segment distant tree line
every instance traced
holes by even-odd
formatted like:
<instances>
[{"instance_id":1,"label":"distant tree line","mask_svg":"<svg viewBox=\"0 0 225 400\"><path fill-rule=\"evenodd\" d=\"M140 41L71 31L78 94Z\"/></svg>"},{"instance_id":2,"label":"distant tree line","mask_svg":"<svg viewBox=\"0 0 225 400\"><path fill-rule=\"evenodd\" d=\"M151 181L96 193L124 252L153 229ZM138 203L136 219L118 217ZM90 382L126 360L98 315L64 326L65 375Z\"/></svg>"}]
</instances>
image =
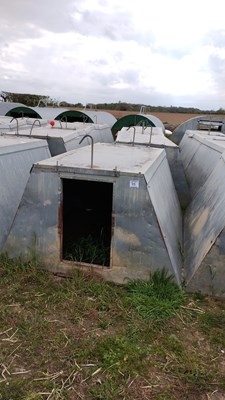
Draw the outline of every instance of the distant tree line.
<instances>
[{"instance_id":1,"label":"distant tree line","mask_svg":"<svg viewBox=\"0 0 225 400\"><path fill-rule=\"evenodd\" d=\"M139 112L144 109L145 113L157 112L180 113L203 114L225 114L225 109L221 108L217 110L202 110L197 108L191 107L163 106L155 106L139 104L133 104L119 101L116 103L99 103L97 104L89 103L84 106L82 103L69 103L66 101L60 101L56 99L51 98L50 96L33 94L17 93L2 91L0 94L0 101L5 102L9 102L20 103L32 107L38 106L63 107L67 108L71 107L78 108L82 108L102 110L113 110Z\"/></svg>"},{"instance_id":2,"label":"distant tree line","mask_svg":"<svg viewBox=\"0 0 225 400\"><path fill-rule=\"evenodd\" d=\"M5 102L9 102L20 103L27 106L34 107L39 105L42 106L49 106L49 105L53 106L57 105L57 101L56 101L48 96L44 95L29 94L23 93L14 93L10 92L2 91L0 95L1 101Z\"/></svg>"},{"instance_id":3,"label":"distant tree line","mask_svg":"<svg viewBox=\"0 0 225 400\"><path fill-rule=\"evenodd\" d=\"M114 110L127 111L136 111L140 112L140 111L143 107L145 113L156 112L180 113L184 113L199 114L199 113L204 114L212 113L213 114L225 114L225 109L221 108L215 111L216 110L202 110L198 108L191 107L163 106L155 106L139 104L132 104L123 102L120 102L116 103L106 103L96 104L96 109Z\"/></svg>"},{"instance_id":4,"label":"distant tree line","mask_svg":"<svg viewBox=\"0 0 225 400\"><path fill-rule=\"evenodd\" d=\"M38 106L43 107L47 106L50 107L72 107L70 106L77 107L83 107L82 103L72 104L65 101L60 101L49 96L45 95L28 94L24 93L15 93L3 91L1 92L0 93L0 101L5 102L21 103L21 104L32 107Z\"/></svg>"}]
</instances>

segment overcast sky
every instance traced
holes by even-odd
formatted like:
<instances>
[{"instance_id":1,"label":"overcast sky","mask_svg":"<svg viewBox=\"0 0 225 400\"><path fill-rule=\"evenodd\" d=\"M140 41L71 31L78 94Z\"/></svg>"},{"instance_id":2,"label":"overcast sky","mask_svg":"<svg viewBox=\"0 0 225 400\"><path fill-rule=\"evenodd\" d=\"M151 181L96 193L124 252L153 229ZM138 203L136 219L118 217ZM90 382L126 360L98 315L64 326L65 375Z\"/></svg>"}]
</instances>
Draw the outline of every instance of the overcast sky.
<instances>
[{"instance_id":1,"label":"overcast sky","mask_svg":"<svg viewBox=\"0 0 225 400\"><path fill-rule=\"evenodd\" d=\"M0 0L0 90L15 92L48 95L60 101L64 100L75 103L107 103L119 101L149 105L196 107L203 109L214 109L225 108L225 0L208 1L204 0L58 0Z\"/></svg>"}]
</instances>

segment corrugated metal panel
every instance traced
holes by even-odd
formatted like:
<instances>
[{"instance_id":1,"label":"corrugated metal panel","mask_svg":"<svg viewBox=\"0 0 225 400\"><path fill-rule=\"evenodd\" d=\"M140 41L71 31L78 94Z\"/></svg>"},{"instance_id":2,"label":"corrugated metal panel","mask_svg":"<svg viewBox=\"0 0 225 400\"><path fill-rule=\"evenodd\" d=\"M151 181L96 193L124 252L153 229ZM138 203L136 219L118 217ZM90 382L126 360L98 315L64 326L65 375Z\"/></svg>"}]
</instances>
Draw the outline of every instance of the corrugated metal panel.
<instances>
[{"instance_id":1,"label":"corrugated metal panel","mask_svg":"<svg viewBox=\"0 0 225 400\"><path fill-rule=\"evenodd\" d=\"M146 177L148 190L159 224L163 239L166 245L173 269L172 273L176 276L177 282L180 282L181 276L182 260L181 256L182 248L182 217L179 202L166 158L164 160L156 170L153 176L149 179L149 176Z\"/></svg>"},{"instance_id":2,"label":"corrugated metal panel","mask_svg":"<svg viewBox=\"0 0 225 400\"><path fill-rule=\"evenodd\" d=\"M174 183L178 196L181 205L183 209L186 208L190 200L190 193L183 167L181 160L180 153L178 146L168 139L167 139L163 133L162 128L154 127L146 127L144 130L144 127L136 126L137 127L126 128L122 128L122 130L117 133L116 143L127 143L131 145L142 145L149 146L149 148L155 147L158 148L165 148L167 158L170 168Z\"/></svg>"},{"instance_id":3,"label":"corrugated metal panel","mask_svg":"<svg viewBox=\"0 0 225 400\"><path fill-rule=\"evenodd\" d=\"M225 176L225 159L224 153L209 177L200 189L188 208L185 215L184 226L184 237L185 263L186 277L188 283L199 267L204 258L225 226L225 192L224 188ZM199 287L201 287L201 282L199 282Z\"/></svg>"},{"instance_id":4,"label":"corrugated metal panel","mask_svg":"<svg viewBox=\"0 0 225 400\"><path fill-rule=\"evenodd\" d=\"M180 144L181 152L181 156L187 178L189 183L192 196L194 196L201 186L206 180L212 171L221 156L221 154L225 149L225 140L220 143L219 136L208 135L197 131L187 131L182 140ZM218 140L212 140L217 138ZM225 138L223 134L224 140Z\"/></svg>"},{"instance_id":5,"label":"corrugated metal panel","mask_svg":"<svg viewBox=\"0 0 225 400\"><path fill-rule=\"evenodd\" d=\"M51 156L46 142L41 140L14 138L0 137L0 185L1 189L0 196L0 224L1 228L0 233L0 249L2 249L17 209L25 188L33 163Z\"/></svg>"},{"instance_id":6,"label":"corrugated metal panel","mask_svg":"<svg viewBox=\"0 0 225 400\"><path fill-rule=\"evenodd\" d=\"M190 193L190 189L188 184L181 157L180 150L177 146L175 147L169 147L165 147L166 154L175 187L179 200L182 210L186 209L191 199Z\"/></svg>"},{"instance_id":7,"label":"corrugated metal panel","mask_svg":"<svg viewBox=\"0 0 225 400\"><path fill-rule=\"evenodd\" d=\"M20 206L4 248L8 253L12 257L22 256L24 258L31 258L31 253L36 255L40 261L44 258L45 265L49 267L52 266L59 261L60 253L60 244L58 232L58 216L60 193L60 180L57 173L41 173L33 168L21 201Z\"/></svg>"},{"instance_id":8,"label":"corrugated metal panel","mask_svg":"<svg viewBox=\"0 0 225 400\"><path fill-rule=\"evenodd\" d=\"M147 190L146 182L143 175L134 175L129 177L124 175L117 178L114 190L114 218L115 224L112 254L112 273L117 273L117 279L122 283L128 279L149 279L150 273L158 269L165 268L169 273L173 274L173 270L169 256L161 233L153 206ZM154 162L149 169L155 169ZM118 267L118 272L115 271Z\"/></svg>"}]
</instances>

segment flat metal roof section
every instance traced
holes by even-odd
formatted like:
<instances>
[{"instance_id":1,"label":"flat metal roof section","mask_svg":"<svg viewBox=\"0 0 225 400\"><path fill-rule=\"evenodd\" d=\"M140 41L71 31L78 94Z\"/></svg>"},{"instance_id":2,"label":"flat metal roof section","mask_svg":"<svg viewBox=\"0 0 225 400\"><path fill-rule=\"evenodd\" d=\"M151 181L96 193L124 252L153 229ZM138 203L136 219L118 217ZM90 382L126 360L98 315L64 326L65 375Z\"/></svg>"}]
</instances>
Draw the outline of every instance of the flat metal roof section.
<instances>
[{"instance_id":1,"label":"flat metal roof section","mask_svg":"<svg viewBox=\"0 0 225 400\"><path fill-rule=\"evenodd\" d=\"M75 268L79 268L96 273L108 280L120 283L124 283L127 279L149 279L149 274L155 270L164 268L173 275L176 282L180 284L181 269L182 221L180 208L164 149L149 148L106 143L98 143L93 146L82 147L49 159L40 161L34 165L16 216L6 243L5 249L11 257L19 255L26 259L32 249L45 267L57 273L69 274ZM63 244L65 227L62 222L64 215L68 215L71 229L89 229L88 218L86 223L78 222L74 212L74 204L79 202L79 218L84 212L87 218L97 209L101 216L106 203L100 201L104 195L105 187L110 185L112 192L110 218L110 266L88 264L76 261L68 261L63 258ZM82 198L89 202L88 208L80 199L81 194L76 188L85 187L85 192ZM65 186L70 188L69 194L64 191ZM91 156L93 148L93 164L91 167ZM70 210L65 208L69 202ZM98 189L92 189L97 183ZM66 204L66 195L69 199Z\"/></svg>"},{"instance_id":2,"label":"flat metal roof section","mask_svg":"<svg viewBox=\"0 0 225 400\"><path fill-rule=\"evenodd\" d=\"M121 118L117 121L116 121L112 127L112 132L114 137L116 137L117 132L121 130L124 127L129 127L134 126L136 127L140 125L145 127L148 126L157 127L162 128L164 134L165 130L165 129L164 125L161 120L156 117L152 115L144 114L130 114Z\"/></svg>"},{"instance_id":3,"label":"flat metal roof section","mask_svg":"<svg viewBox=\"0 0 225 400\"><path fill-rule=\"evenodd\" d=\"M70 122L83 122L99 124L107 124L111 128L116 121L116 119L111 113L99 111L83 110L77 110L61 108L38 107L34 107L33 110L41 116L41 118L52 120L60 120Z\"/></svg>"},{"instance_id":4,"label":"flat metal roof section","mask_svg":"<svg viewBox=\"0 0 225 400\"><path fill-rule=\"evenodd\" d=\"M28 179L33 163L45 158L50 157L50 155L46 141L24 138L0 136L0 185L1 189L0 194L0 250L2 250L10 228L16 213Z\"/></svg>"},{"instance_id":5,"label":"flat metal roof section","mask_svg":"<svg viewBox=\"0 0 225 400\"><path fill-rule=\"evenodd\" d=\"M200 188L186 211L184 221L184 258L185 262L184 266L186 286L188 291L194 292L199 291L203 293L216 296L225 297L225 203L225 192L224 188L225 176L225 153L221 153L219 159L211 173ZM208 163L210 156L204 162Z\"/></svg>"},{"instance_id":6,"label":"flat metal roof section","mask_svg":"<svg viewBox=\"0 0 225 400\"><path fill-rule=\"evenodd\" d=\"M91 146L90 145L56 156L56 157L41 161L37 163L38 166L55 167L59 168L61 166L67 168L73 167L80 169L80 168L84 169L85 174L87 169L97 174L102 174L102 171L111 171L113 177L117 172L127 174L144 174L151 164L156 162L156 158L165 157L164 152L160 149L153 149L150 151L143 148L132 148L125 145L113 145L106 143L98 143L94 145L93 154L93 168L90 167Z\"/></svg>"},{"instance_id":7,"label":"flat metal roof section","mask_svg":"<svg viewBox=\"0 0 225 400\"><path fill-rule=\"evenodd\" d=\"M170 147L178 147L173 142L166 138L161 127L148 127L134 126L129 128L124 127L117 133L116 138L116 143L137 144L164 148L165 146Z\"/></svg>"},{"instance_id":8,"label":"flat metal roof section","mask_svg":"<svg viewBox=\"0 0 225 400\"><path fill-rule=\"evenodd\" d=\"M40 116L32 107L28 107L23 104L19 103L7 102L0 102L0 115L5 116L9 116L18 118L21 117L27 117L40 118Z\"/></svg>"},{"instance_id":9,"label":"flat metal roof section","mask_svg":"<svg viewBox=\"0 0 225 400\"><path fill-rule=\"evenodd\" d=\"M19 137L25 137L25 136L47 140L50 152L52 157L61 154L79 147L81 147L91 144L91 138L89 137L85 138L80 144L81 139L86 135L90 135L93 139L95 143L100 142L111 143L114 141L110 127L107 125L91 124L75 123L71 124L63 123L60 124L58 120L56 125L52 126L49 124L42 127L36 125L30 128L30 133L27 129L25 130L19 130ZM71 129L70 125L74 126L76 124L77 128L73 130ZM68 126L66 128L62 126Z\"/></svg>"},{"instance_id":10,"label":"flat metal roof section","mask_svg":"<svg viewBox=\"0 0 225 400\"><path fill-rule=\"evenodd\" d=\"M204 115L202 116L198 116L190 119L184 122L177 127L175 129L170 137L173 142L177 144L179 144L187 130L201 130L214 131L221 132L225 134L225 118L219 118L216 116L208 116Z\"/></svg>"},{"instance_id":11,"label":"flat metal roof section","mask_svg":"<svg viewBox=\"0 0 225 400\"><path fill-rule=\"evenodd\" d=\"M225 136L221 133L202 131L196 131L187 130L180 143L181 157L183 163L184 169L190 188L190 192L192 197L194 197L198 191L205 182L208 177L221 157L221 155L225 150Z\"/></svg>"},{"instance_id":12,"label":"flat metal roof section","mask_svg":"<svg viewBox=\"0 0 225 400\"><path fill-rule=\"evenodd\" d=\"M4 124L2 125L7 124L9 124L12 119L12 117L6 116L4 116L0 115L0 124Z\"/></svg>"},{"instance_id":13,"label":"flat metal roof section","mask_svg":"<svg viewBox=\"0 0 225 400\"><path fill-rule=\"evenodd\" d=\"M183 165L181 160L179 147L165 136L162 128L158 127L147 127L135 126L137 127L124 128L117 132L116 143L125 143L129 145L139 145L158 148L163 148L165 149L170 168L174 183L182 209L186 208L190 201L190 192L184 171Z\"/></svg>"},{"instance_id":14,"label":"flat metal roof section","mask_svg":"<svg viewBox=\"0 0 225 400\"><path fill-rule=\"evenodd\" d=\"M38 126L43 126L49 123L45 120L33 118L17 118L5 116L4 117L0 117L0 134L11 132L16 135L19 134L19 131L22 127L23 131L25 129L31 129L32 124L33 125Z\"/></svg>"}]
</instances>

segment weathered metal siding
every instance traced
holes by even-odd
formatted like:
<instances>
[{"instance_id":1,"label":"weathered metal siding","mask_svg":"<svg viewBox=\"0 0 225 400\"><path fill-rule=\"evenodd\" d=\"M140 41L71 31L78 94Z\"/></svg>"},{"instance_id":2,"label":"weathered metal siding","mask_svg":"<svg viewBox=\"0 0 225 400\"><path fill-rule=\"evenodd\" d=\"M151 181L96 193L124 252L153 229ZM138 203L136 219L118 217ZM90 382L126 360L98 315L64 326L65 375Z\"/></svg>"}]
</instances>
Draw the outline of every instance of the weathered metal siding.
<instances>
[{"instance_id":1,"label":"weathered metal siding","mask_svg":"<svg viewBox=\"0 0 225 400\"><path fill-rule=\"evenodd\" d=\"M207 291L207 287L212 286L214 291L218 294L222 294L221 286L225 290L225 285L224 248L224 232L221 237L219 236L224 229L225 225L225 192L224 188L225 176L225 154L223 153L216 166L203 186L199 190L189 206L185 215L184 224L184 239L185 271L187 286L190 290L194 287L202 291ZM221 278L216 281L209 275L217 275Z\"/></svg>"},{"instance_id":2,"label":"weathered metal siding","mask_svg":"<svg viewBox=\"0 0 225 400\"><path fill-rule=\"evenodd\" d=\"M180 204L180 205L183 210L186 209L191 200L190 191L189 185L188 185L186 176L181 158L180 148L176 147L165 147L165 150L170 169L174 184L178 197Z\"/></svg>"},{"instance_id":3,"label":"weathered metal siding","mask_svg":"<svg viewBox=\"0 0 225 400\"><path fill-rule=\"evenodd\" d=\"M58 174L54 173L42 172L41 170L34 167L29 179L16 217L6 243L5 249L11 257L21 256L28 259L32 256L36 256L38 260L43 261L44 265L51 269L55 263L59 262L60 252L60 244L58 230L58 215L60 200L60 192L61 188Z\"/></svg>"},{"instance_id":4,"label":"weathered metal siding","mask_svg":"<svg viewBox=\"0 0 225 400\"><path fill-rule=\"evenodd\" d=\"M157 269L161 269L164 267L173 274L172 267L166 247L161 234L154 209L146 187L146 182L143 176L121 176L117 179L114 191L114 204L115 220L114 235L112 253L112 268L118 269L118 280L123 281L123 279L130 278L148 279L151 272ZM138 187L129 186L131 182L136 184Z\"/></svg>"},{"instance_id":5,"label":"weathered metal siding","mask_svg":"<svg viewBox=\"0 0 225 400\"><path fill-rule=\"evenodd\" d=\"M186 176L189 183L192 197L196 194L199 189L205 182L220 158L222 153L225 149L219 145L219 141L210 140L214 137L195 131L187 131L182 140L180 144L181 152L181 156L183 163Z\"/></svg>"},{"instance_id":6,"label":"weathered metal siding","mask_svg":"<svg viewBox=\"0 0 225 400\"><path fill-rule=\"evenodd\" d=\"M146 176L148 190L159 224L162 237L165 242L172 266L172 274L174 274L178 283L180 283L181 278L182 260L181 253L182 255L182 218L179 201L177 196L167 160L166 157L151 177Z\"/></svg>"},{"instance_id":7,"label":"weathered metal siding","mask_svg":"<svg viewBox=\"0 0 225 400\"><path fill-rule=\"evenodd\" d=\"M126 143L131 145L137 145L148 146L150 152L152 147L165 149L167 158L170 168L174 183L182 209L186 208L190 201L190 191L189 187L187 183L186 177L181 159L180 150L178 146L164 136L162 128L154 127L148 127L144 129L138 125L137 127L133 127L127 130L127 128L123 128L117 133L116 143Z\"/></svg>"},{"instance_id":8,"label":"weathered metal siding","mask_svg":"<svg viewBox=\"0 0 225 400\"><path fill-rule=\"evenodd\" d=\"M225 297L225 230L224 228L217 238L209 251L202 261L199 267L195 272L192 278L188 282L186 287L187 291L194 292L200 291L203 293L214 296Z\"/></svg>"},{"instance_id":9,"label":"weathered metal siding","mask_svg":"<svg viewBox=\"0 0 225 400\"><path fill-rule=\"evenodd\" d=\"M32 165L37 161L50 157L47 144L44 140L25 140L13 138L9 139L5 137L0 137L0 185L1 189L0 196L0 250L2 249L8 234L14 217L16 213L28 179Z\"/></svg>"}]
</instances>

